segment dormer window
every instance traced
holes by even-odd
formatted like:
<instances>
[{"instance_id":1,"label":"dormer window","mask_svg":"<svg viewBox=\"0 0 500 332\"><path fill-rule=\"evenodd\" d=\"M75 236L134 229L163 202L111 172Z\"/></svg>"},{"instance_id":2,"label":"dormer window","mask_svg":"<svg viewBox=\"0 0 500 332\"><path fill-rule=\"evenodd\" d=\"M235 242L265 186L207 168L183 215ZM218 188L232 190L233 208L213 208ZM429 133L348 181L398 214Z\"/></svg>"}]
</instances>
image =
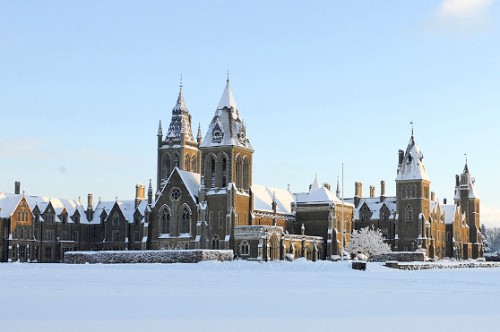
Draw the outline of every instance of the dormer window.
<instances>
[{"instance_id":1,"label":"dormer window","mask_svg":"<svg viewBox=\"0 0 500 332\"><path fill-rule=\"evenodd\" d=\"M214 128L212 134L212 141L215 143L219 143L222 141L223 137L223 133L218 123L217 123Z\"/></svg>"},{"instance_id":2,"label":"dormer window","mask_svg":"<svg viewBox=\"0 0 500 332\"><path fill-rule=\"evenodd\" d=\"M214 130L213 134L212 139L213 142L220 143L222 141L223 135L221 131L219 130Z\"/></svg>"}]
</instances>

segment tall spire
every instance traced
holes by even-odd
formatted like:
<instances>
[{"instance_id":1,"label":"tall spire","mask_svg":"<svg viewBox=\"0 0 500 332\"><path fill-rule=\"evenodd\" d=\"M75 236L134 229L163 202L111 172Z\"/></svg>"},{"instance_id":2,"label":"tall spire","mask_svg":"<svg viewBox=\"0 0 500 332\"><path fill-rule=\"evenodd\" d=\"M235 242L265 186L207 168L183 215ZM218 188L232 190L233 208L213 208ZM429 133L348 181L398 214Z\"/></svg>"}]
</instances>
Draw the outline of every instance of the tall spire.
<instances>
[{"instance_id":1,"label":"tall spire","mask_svg":"<svg viewBox=\"0 0 500 332\"><path fill-rule=\"evenodd\" d=\"M219 110L221 110L225 108L233 108L233 118L235 119L239 118L238 108L236 103L230 83L229 76L229 72L228 70L227 75L226 86L220 100L219 104L217 108Z\"/></svg>"},{"instance_id":2,"label":"tall spire","mask_svg":"<svg viewBox=\"0 0 500 332\"><path fill-rule=\"evenodd\" d=\"M156 135L161 136L162 136L162 129L161 120L159 120L158 134Z\"/></svg>"},{"instance_id":3,"label":"tall spire","mask_svg":"<svg viewBox=\"0 0 500 332\"><path fill-rule=\"evenodd\" d=\"M181 139L181 135L185 134L186 141L194 142L191 125L191 118L187 107L185 101L183 93L183 86L182 75L181 75L179 87L179 92L177 100L175 105L172 111L172 116L168 131L166 137L167 140L171 139L175 141Z\"/></svg>"},{"instance_id":4,"label":"tall spire","mask_svg":"<svg viewBox=\"0 0 500 332\"><path fill-rule=\"evenodd\" d=\"M423 163L423 154L418 146L415 141L412 129L412 135L409 142L405 153L401 160L398 166L398 172L396 180L425 180L430 181L426 171L425 165Z\"/></svg>"},{"instance_id":5,"label":"tall spire","mask_svg":"<svg viewBox=\"0 0 500 332\"><path fill-rule=\"evenodd\" d=\"M200 143L202 139L201 124L199 123L197 135L197 139Z\"/></svg>"},{"instance_id":6,"label":"tall spire","mask_svg":"<svg viewBox=\"0 0 500 332\"><path fill-rule=\"evenodd\" d=\"M246 134L246 125L240 117L237 105L231 87L228 74L226 85L217 108L214 116L210 124L206 135L200 147L219 146L238 146L251 149L253 150Z\"/></svg>"}]
</instances>

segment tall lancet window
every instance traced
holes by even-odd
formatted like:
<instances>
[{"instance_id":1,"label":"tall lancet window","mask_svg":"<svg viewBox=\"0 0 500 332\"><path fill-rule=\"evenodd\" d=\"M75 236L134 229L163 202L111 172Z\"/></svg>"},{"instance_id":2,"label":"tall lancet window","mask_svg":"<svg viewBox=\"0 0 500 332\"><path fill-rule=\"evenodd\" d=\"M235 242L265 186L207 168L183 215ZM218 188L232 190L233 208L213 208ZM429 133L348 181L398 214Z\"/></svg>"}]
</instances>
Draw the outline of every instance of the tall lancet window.
<instances>
[{"instance_id":1,"label":"tall lancet window","mask_svg":"<svg viewBox=\"0 0 500 332\"><path fill-rule=\"evenodd\" d=\"M179 167L179 156L176 152L174 155L174 167Z\"/></svg>"},{"instance_id":2,"label":"tall lancet window","mask_svg":"<svg viewBox=\"0 0 500 332\"><path fill-rule=\"evenodd\" d=\"M237 186L238 190L242 190L242 177L243 179L242 172L243 165L242 164L242 160L240 156L238 156L236 160L236 188Z\"/></svg>"},{"instance_id":3,"label":"tall lancet window","mask_svg":"<svg viewBox=\"0 0 500 332\"><path fill-rule=\"evenodd\" d=\"M215 169L215 161L213 158L210 163L210 174L211 186L212 188L215 187L215 177L216 174Z\"/></svg>"},{"instance_id":4,"label":"tall lancet window","mask_svg":"<svg viewBox=\"0 0 500 332\"><path fill-rule=\"evenodd\" d=\"M190 171L190 156L191 155L187 154L185 156L184 170L186 171Z\"/></svg>"},{"instance_id":5,"label":"tall lancet window","mask_svg":"<svg viewBox=\"0 0 500 332\"><path fill-rule=\"evenodd\" d=\"M170 218L171 220L170 212L167 207L165 207L161 215L161 219L162 223L161 224L162 228L162 232L163 234L167 234L170 233Z\"/></svg>"},{"instance_id":6,"label":"tall lancet window","mask_svg":"<svg viewBox=\"0 0 500 332\"><path fill-rule=\"evenodd\" d=\"M191 160L191 171L197 173L197 163L196 156L193 156Z\"/></svg>"},{"instance_id":7,"label":"tall lancet window","mask_svg":"<svg viewBox=\"0 0 500 332\"><path fill-rule=\"evenodd\" d=\"M180 233L184 233L185 234L190 232L191 214L191 212L188 207L184 206L182 210L181 216L180 229Z\"/></svg>"},{"instance_id":8,"label":"tall lancet window","mask_svg":"<svg viewBox=\"0 0 500 332\"><path fill-rule=\"evenodd\" d=\"M171 162L170 157L167 153L164 157L164 170L163 179L166 180L170 176L171 170Z\"/></svg>"},{"instance_id":9,"label":"tall lancet window","mask_svg":"<svg viewBox=\"0 0 500 332\"><path fill-rule=\"evenodd\" d=\"M243 163L243 189L246 191L248 191L249 187L249 174L250 168L248 159L245 158L244 162Z\"/></svg>"},{"instance_id":10,"label":"tall lancet window","mask_svg":"<svg viewBox=\"0 0 500 332\"><path fill-rule=\"evenodd\" d=\"M226 158L223 158L222 161L222 183L221 187L227 187L227 163Z\"/></svg>"}]
</instances>

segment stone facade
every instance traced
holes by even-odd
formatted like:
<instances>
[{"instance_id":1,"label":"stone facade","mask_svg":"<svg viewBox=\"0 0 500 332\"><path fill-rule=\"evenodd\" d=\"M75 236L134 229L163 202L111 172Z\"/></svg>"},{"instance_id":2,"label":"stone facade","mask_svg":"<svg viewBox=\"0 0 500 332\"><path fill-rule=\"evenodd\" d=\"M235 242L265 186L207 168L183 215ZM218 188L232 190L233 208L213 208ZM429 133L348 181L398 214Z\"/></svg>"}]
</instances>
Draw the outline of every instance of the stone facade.
<instances>
[{"instance_id":1,"label":"stone facade","mask_svg":"<svg viewBox=\"0 0 500 332\"><path fill-rule=\"evenodd\" d=\"M395 251L421 253L434 260L449 257L462 259L483 257L482 239L480 227L480 201L467 162L461 175L456 176L454 204L439 203L431 191L431 182L423 162L423 156L412 132L406 151L399 150L395 196L386 196L385 181L381 181L381 195L375 196L375 186L370 186L369 197L363 197L362 184L356 181L354 198L342 199L337 183L337 191L333 194L329 184L321 184L316 176L307 193L296 193L253 183L253 148L247 135L246 125L241 116L228 78L221 98L204 137L199 126L197 136L193 137L192 120L184 99L182 83L165 136L160 122L157 135L157 166L156 193L154 197L151 181L146 195L145 186L137 185L135 200L94 203L89 193L87 207L76 201L25 195L20 193L20 184L16 182L14 194L0 193L0 261L60 262L67 251L116 250L198 250L205 249L232 250L236 258L262 261L304 258L311 260L338 258L349 241L352 230L367 227L379 229Z\"/></svg>"}]
</instances>

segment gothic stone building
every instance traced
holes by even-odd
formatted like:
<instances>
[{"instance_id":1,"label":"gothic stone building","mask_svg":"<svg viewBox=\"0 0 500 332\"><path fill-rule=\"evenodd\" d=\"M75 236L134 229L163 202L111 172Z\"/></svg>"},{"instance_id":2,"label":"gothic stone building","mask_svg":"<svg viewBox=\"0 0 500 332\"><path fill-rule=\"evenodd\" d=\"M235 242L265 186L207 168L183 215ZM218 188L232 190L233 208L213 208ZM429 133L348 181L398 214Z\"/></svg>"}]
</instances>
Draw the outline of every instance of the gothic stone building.
<instances>
[{"instance_id":1,"label":"gothic stone building","mask_svg":"<svg viewBox=\"0 0 500 332\"><path fill-rule=\"evenodd\" d=\"M482 257L483 253L479 214L479 205L480 201L475 186L475 181L470 174L467 162L461 175L456 175L455 188L455 195L453 204L449 204L445 198L442 203L437 201L435 193L430 191L431 182L423 162L423 154L418 146L412 133L406 151L399 150L396 183L396 197L385 196L385 182L381 181L381 194L377 198L375 194L375 186L370 186L370 195L366 198L362 198L362 183L355 183L355 197L348 201L353 203L355 207L355 229L369 227L380 230L395 251L423 251L429 258L438 259L449 257L460 259L477 258Z\"/></svg>"},{"instance_id":2,"label":"gothic stone building","mask_svg":"<svg viewBox=\"0 0 500 332\"><path fill-rule=\"evenodd\" d=\"M270 260L305 257L313 260L325 258L327 254L325 250L326 244L320 236L303 233L299 228L291 228L299 232L287 232L287 224L295 222L295 213L292 209L295 201L293 194L285 190L252 184L252 162L254 150L247 136L246 126L241 117L228 79L222 96L203 140L199 126L195 142L192 132L191 118L185 102L181 85L176 104L172 111L172 116L167 134L163 137L161 121L158 132L158 189L152 212L152 221L149 229L148 248L153 249L171 248L188 249L233 249L236 256L245 259Z\"/></svg>"},{"instance_id":3,"label":"gothic stone building","mask_svg":"<svg viewBox=\"0 0 500 332\"><path fill-rule=\"evenodd\" d=\"M151 180L146 200L145 186L137 185L135 200L100 202L94 205L90 193L86 207L79 201L50 198L21 194L18 182L14 194L0 193L0 261L61 262L65 251L78 250L209 249L232 249L236 257L263 261L302 258L312 260L337 258L349 241L353 230L368 227L379 229L395 251L420 251L435 259L450 257L461 259L481 257L483 252L479 215L480 201L467 162L461 175L456 175L454 203L438 202L430 188L431 182L423 162L423 155L412 132L406 151L399 150L396 181L396 196L386 196L385 181L381 182L380 196L375 196L375 187L371 185L369 197L363 197L361 182L355 183L355 197L341 200L339 190L334 194L328 184L321 184L316 176L307 193L292 194L291 191L254 184L252 180L253 148L247 136L246 126L241 117L228 79L223 94L203 139L200 125L195 139L192 130L192 120L185 102L182 84L165 136L160 121L157 137L157 191L154 198Z\"/></svg>"},{"instance_id":4,"label":"gothic stone building","mask_svg":"<svg viewBox=\"0 0 500 332\"><path fill-rule=\"evenodd\" d=\"M14 194L0 192L0 261L62 262L66 251L113 250L145 250L146 246L148 219L150 214L152 201L152 192L151 187L148 201L144 196L145 187L141 185L136 185L136 198L132 200L119 200L107 202L100 201L94 206L91 193L88 197L88 203L86 207L78 200L71 200L28 195L20 192L20 183L16 183Z\"/></svg>"}]
</instances>

